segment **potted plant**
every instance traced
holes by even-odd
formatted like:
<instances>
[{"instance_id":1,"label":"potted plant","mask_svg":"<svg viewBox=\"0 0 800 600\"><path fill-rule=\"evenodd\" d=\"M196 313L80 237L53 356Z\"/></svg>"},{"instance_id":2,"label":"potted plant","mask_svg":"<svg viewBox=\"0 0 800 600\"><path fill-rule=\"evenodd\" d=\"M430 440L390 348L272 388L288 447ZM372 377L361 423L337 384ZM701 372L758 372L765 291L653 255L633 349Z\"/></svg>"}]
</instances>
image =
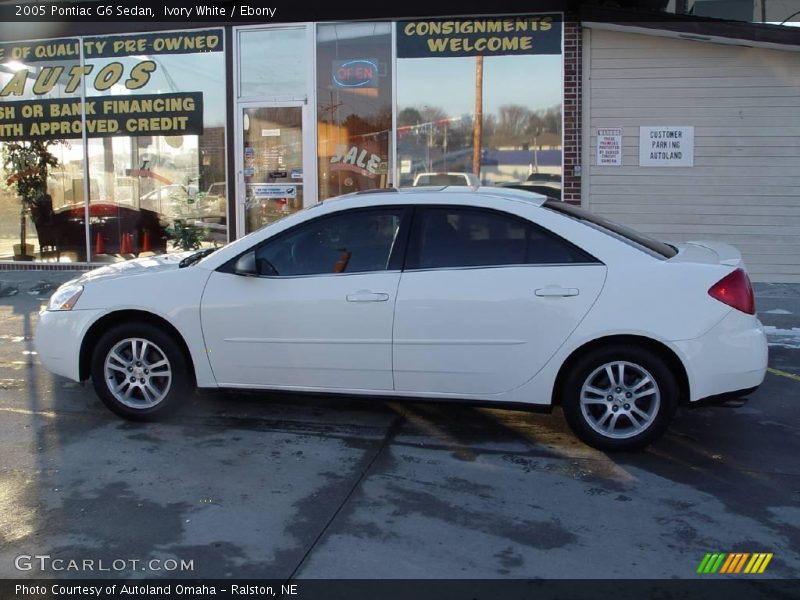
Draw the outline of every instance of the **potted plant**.
<instances>
[{"instance_id":1,"label":"potted plant","mask_svg":"<svg viewBox=\"0 0 800 600\"><path fill-rule=\"evenodd\" d=\"M34 140L26 141L7 142L3 146L3 165L7 175L6 184L14 187L20 202L20 243L14 245L14 260L33 260L33 245L27 243L27 219L31 212L47 194L47 178L49 168L58 166L58 158L50 152L50 147L62 140Z\"/></svg>"},{"instance_id":2,"label":"potted plant","mask_svg":"<svg viewBox=\"0 0 800 600\"><path fill-rule=\"evenodd\" d=\"M174 248L178 248L185 251L192 250L196 250L201 247L202 235L202 229L182 219L175 219L172 227L167 229L167 234L172 240L172 244Z\"/></svg>"}]
</instances>

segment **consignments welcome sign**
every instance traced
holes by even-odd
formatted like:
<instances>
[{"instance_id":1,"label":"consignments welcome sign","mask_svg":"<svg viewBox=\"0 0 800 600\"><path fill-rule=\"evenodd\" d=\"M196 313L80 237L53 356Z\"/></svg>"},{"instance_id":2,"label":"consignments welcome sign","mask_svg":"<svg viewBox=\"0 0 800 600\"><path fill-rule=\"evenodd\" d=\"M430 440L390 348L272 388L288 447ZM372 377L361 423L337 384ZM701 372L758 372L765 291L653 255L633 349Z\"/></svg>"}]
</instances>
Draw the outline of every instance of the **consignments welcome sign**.
<instances>
[{"instance_id":1,"label":"consignments welcome sign","mask_svg":"<svg viewBox=\"0 0 800 600\"><path fill-rule=\"evenodd\" d=\"M397 22L397 57L404 58L510 55L517 54L561 54L562 44L562 27L561 16L556 14L476 19L405 21Z\"/></svg>"}]
</instances>

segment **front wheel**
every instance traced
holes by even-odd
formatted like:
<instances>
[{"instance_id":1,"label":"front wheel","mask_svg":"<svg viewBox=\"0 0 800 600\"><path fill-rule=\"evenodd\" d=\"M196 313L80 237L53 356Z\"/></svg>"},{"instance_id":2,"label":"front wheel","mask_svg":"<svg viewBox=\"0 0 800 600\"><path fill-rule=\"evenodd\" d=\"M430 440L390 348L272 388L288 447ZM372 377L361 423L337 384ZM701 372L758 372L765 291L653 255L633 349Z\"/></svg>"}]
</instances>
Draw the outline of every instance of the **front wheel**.
<instances>
[{"instance_id":1,"label":"front wheel","mask_svg":"<svg viewBox=\"0 0 800 600\"><path fill-rule=\"evenodd\" d=\"M676 409L679 390L674 376L663 359L649 349L617 346L593 350L578 360L566 378L562 390L562 405L565 418L576 435L587 444L602 450L633 450L643 447L663 435Z\"/></svg>"},{"instance_id":2,"label":"front wheel","mask_svg":"<svg viewBox=\"0 0 800 600\"><path fill-rule=\"evenodd\" d=\"M106 406L115 413L127 419L139 421L152 421L162 418L175 410L186 398L191 391L188 365L184 353L172 337L149 323L129 323L116 326L101 337L94 350L91 369L93 384L97 394Z\"/></svg>"}]
</instances>

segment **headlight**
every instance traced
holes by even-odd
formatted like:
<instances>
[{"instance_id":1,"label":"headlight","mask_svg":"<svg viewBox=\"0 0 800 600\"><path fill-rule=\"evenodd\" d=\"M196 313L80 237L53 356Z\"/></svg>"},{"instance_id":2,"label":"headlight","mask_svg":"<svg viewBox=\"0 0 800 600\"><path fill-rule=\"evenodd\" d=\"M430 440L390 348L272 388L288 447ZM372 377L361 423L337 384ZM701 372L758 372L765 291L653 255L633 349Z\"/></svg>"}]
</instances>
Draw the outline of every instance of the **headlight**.
<instances>
[{"instance_id":1,"label":"headlight","mask_svg":"<svg viewBox=\"0 0 800 600\"><path fill-rule=\"evenodd\" d=\"M65 311L72 310L82 293L84 289L82 285L70 285L60 288L53 294L47 306L47 310L52 311Z\"/></svg>"}]
</instances>

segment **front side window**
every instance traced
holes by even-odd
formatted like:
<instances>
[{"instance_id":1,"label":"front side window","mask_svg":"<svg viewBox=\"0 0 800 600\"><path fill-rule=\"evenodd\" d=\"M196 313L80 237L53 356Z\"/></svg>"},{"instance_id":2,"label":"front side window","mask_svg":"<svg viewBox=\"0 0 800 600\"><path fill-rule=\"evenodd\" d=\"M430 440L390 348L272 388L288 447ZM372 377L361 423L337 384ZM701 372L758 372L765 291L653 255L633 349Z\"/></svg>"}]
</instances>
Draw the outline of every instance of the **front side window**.
<instances>
[{"instance_id":1,"label":"front side window","mask_svg":"<svg viewBox=\"0 0 800 600\"><path fill-rule=\"evenodd\" d=\"M417 269L493 266L535 264L562 264L598 262L594 258L565 240L546 230L520 218L496 211L458 207L423 208L416 227L416 243L412 248L407 268Z\"/></svg>"},{"instance_id":2,"label":"front side window","mask_svg":"<svg viewBox=\"0 0 800 600\"><path fill-rule=\"evenodd\" d=\"M349 211L329 217L324 217L297 227L273 240L269 241L256 250L256 262L257 272L263 275L280 276L293 276L365 272L386 270L397 233L400 226L403 209L390 209Z\"/></svg>"}]
</instances>

